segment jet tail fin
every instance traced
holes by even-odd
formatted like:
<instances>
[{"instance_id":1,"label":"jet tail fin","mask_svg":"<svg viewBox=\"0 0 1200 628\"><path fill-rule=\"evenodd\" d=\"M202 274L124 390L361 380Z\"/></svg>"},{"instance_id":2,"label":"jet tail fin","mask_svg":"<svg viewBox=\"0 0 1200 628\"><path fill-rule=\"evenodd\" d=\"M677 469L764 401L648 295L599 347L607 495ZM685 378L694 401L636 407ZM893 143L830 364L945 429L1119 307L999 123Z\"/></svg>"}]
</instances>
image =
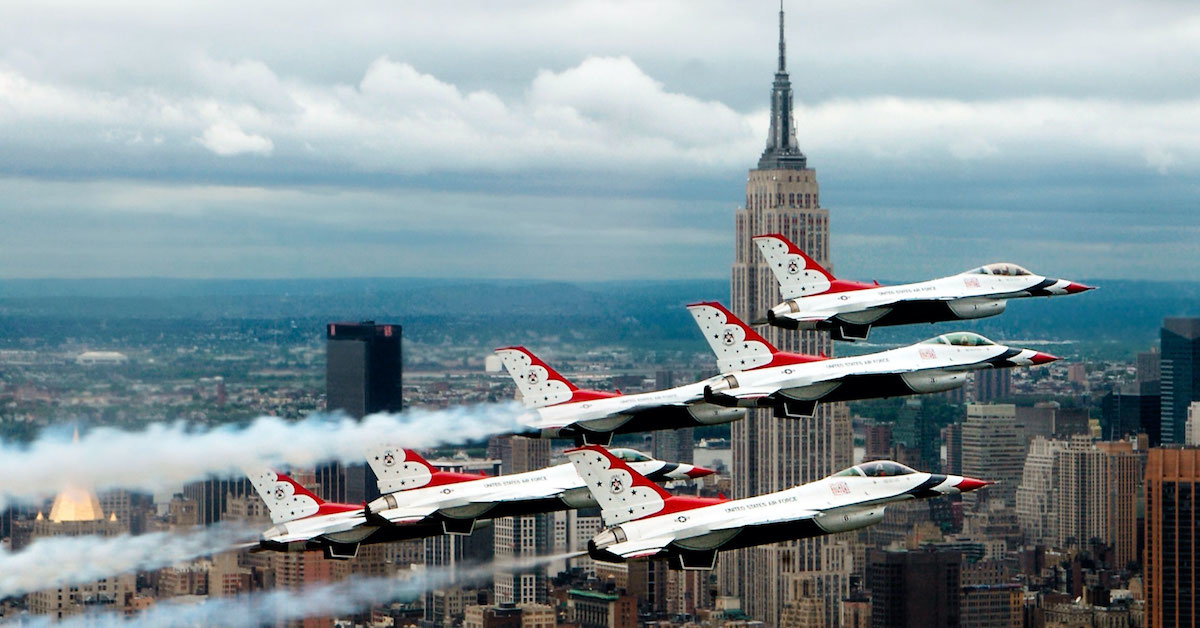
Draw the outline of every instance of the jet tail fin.
<instances>
[{"instance_id":1,"label":"jet tail fin","mask_svg":"<svg viewBox=\"0 0 1200 628\"><path fill-rule=\"evenodd\" d=\"M591 390L582 390L527 349L519 346L496 349L495 353L500 357L503 364L516 384L526 406L535 408L549 406L567 402L618 396L618 394Z\"/></svg>"},{"instance_id":2,"label":"jet tail fin","mask_svg":"<svg viewBox=\"0 0 1200 628\"><path fill-rule=\"evenodd\" d=\"M778 281L783 298L788 299L821 294L830 290L836 280L834 276L783 235L779 234L756 235L753 240Z\"/></svg>"},{"instance_id":3,"label":"jet tail fin","mask_svg":"<svg viewBox=\"0 0 1200 628\"><path fill-rule=\"evenodd\" d=\"M589 445L566 452L580 477L589 491L600 505L603 522L608 527L658 514L683 511L706 506L725 501L694 497L674 496L629 466L626 462L615 456L606 448L596 445Z\"/></svg>"},{"instance_id":4,"label":"jet tail fin","mask_svg":"<svg viewBox=\"0 0 1200 628\"><path fill-rule=\"evenodd\" d=\"M282 523L316 515L326 502L287 475L264 468L246 471L253 487L266 504L273 523Z\"/></svg>"},{"instance_id":5,"label":"jet tail fin","mask_svg":"<svg viewBox=\"0 0 1200 628\"><path fill-rule=\"evenodd\" d=\"M380 491L384 494L423 487L429 484L438 470L429 463L414 450L388 446L384 446L368 452L367 457L368 463L377 478Z\"/></svg>"},{"instance_id":6,"label":"jet tail fin","mask_svg":"<svg viewBox=\"0 0 1200 628\"><path fill-rule=\"evenodd\" d=\"M745 323L718 302L700 302L687 307L717 358L719 370L723 373L780 365L786 363L800 363L822 359L818 357L781 352L750 326Z\"/></svg>"},{"instance_id":7,"label":"jet tail fin","mask_svg":"<svg viewBox=\"0 0 1200 628\"><path fill-rule=\"evenodd\" d=\"M652 515L662 511L672 495L630 467L602 446L589 445L566 452L587 487L600 506L603 520L607 527Z\"/></svg>"}]
</instances>

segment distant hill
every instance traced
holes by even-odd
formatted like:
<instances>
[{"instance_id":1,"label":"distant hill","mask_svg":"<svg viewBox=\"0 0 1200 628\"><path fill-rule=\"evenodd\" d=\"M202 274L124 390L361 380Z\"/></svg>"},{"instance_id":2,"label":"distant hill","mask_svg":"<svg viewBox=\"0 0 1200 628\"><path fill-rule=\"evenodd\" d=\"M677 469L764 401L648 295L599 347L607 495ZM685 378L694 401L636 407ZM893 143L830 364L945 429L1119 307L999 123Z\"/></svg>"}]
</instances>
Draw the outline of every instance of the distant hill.
<instances>
[{"instance_id":1,"label":"distant hill","mask_svg":"<svg viewBox=\"0 0 1200 628\"><path fill-rule=\"evenodd\" d=\"M448 337L469 336L485 343L495 340L518 342L525 338L559 334L581 341L604 344L691 343L698 337L684 305L698 300L728 300L728 280L632 281L573 283L526 280L413 279L368 278L292 280L188 280L147 278L87 280L0 280L0 346L7 346L16 335L40 335L47 325L84 338L98 328L111 337L123 328L163 331L193 324L202 328L227 326L243 320L286 325L305 335L328 321L373 319L402 322L406 337L422 342L440 342ZM1079 296L1013 301L1004 315L972 322L880 329L871 333L872 344L909 342L957 328L971 329L997 339L1067 341L1125 351L1154 345L1164 316L1200 315L1200 282L1162 282L1094 279L1085 282L1102 288Z\"/></svg>"}]
</instances>

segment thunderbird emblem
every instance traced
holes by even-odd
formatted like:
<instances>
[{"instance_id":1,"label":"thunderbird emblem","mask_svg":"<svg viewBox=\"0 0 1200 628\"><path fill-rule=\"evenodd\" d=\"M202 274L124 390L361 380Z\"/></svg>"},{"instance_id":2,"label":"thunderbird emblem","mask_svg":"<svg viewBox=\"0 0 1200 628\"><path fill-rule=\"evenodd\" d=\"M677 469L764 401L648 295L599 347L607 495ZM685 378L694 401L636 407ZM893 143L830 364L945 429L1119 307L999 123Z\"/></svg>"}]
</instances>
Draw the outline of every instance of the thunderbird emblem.
<instances>
[{"instance_id":1,"label":"thunderbird emblem","mask_svg":"<svg viewBox=\"0 0 1200 628\"><path fill-rule=\"evenodd\" d=\"M736 341L736 336L731 328L727 328L724 332L723 341L725 345L733 345Z\"/></svg>"},{"instance_id":2,"label":"thunderbird emblem","mask_svg":"<svg viewBox=\"0 0 1200 628\"><path fill-rule=\"evenodd\" d=\"M383 457L383 461L386 466L390 466L394 465L395 461L395 457L393 451L387 451Z\"/></svg>"},{"instance_id":3,"label":"thunderbird emblem","mask_svg":"<svg viewBox=\"0 0 1200 628\"><path fill-rule=\"evenodd\" d=\"M610 492L615 494L623 491L624 487L623 483L620 478L612 478L610 485Z\"/></svg>"},{"instance_id":4,"label":"thunderbird emblem","mask_svg":"<svg viewBox=\"0 0 1200 628\"><path fill-rule=\"evenodd\" d=\"M794 274L799 273L800 267L796 260L793 259L788 263L787 270L789 274Z\"/></svg>"},{"instance_id":5,"label":"thunderbird emblem","mask_svg":"<svg viewBox=\"0 0 1200 628\"><path fill-rule=\"evenodd\" d=\"M537 374L533 372L530 372L527 379L529 384L533 385L538 383L539 380Z\"/></svg>"},{"instance_id":6,"label":"thunderbird emblem","mask_svg":"<svg viewBox=\"0 0 1200 628\"><path fill-rule=\"evenodd\" d=\"M283 500L286 496L286 492L283 486L279 484L276 488L274 492L274 496L276 500Z\"/></svg>"}]
</instances>

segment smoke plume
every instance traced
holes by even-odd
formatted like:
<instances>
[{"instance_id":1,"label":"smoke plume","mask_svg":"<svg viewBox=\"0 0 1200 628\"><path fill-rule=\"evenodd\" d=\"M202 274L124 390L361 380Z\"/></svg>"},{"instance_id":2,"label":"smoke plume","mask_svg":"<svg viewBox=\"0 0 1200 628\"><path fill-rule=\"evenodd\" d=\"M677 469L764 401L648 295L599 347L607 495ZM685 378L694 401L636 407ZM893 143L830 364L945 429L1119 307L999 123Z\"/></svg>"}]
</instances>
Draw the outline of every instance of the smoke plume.
<instances>
[{"instance_id":1,"label":"smoke plume","mask_svg":"<svg viewBox=\"0 0 1200 628\"><path fill-rule=\"evenodd\" d=\"M140 614L128 619L116 612L88 615L52 624L66 628L85 627L127 627L133 624L160 626L183 626L214 625L248 628L317 616L335 616L353 614L371 606L415 598L431 590L472 582L486 581L502 570L515 571L534 568L559 560L577 557L586 552L573 552L514 561L499 561L467 567L444 567L412 570L400 578L356 578L294 590L277 590L227 598L212 598L201 604L163 602Z\"/></svg>"},{"instance_id":2,"label":"smoke plume","mask_svg":"<svg viewBox=\"0 0 1200 628\"><path fill-rule=\"evenodd\" d=\"M211 476L240 476L240 468L264 466L310 466L323 461L362 462L366 449L383 441L419 448L474 439L521 430L519 418L525 411L516 403L464 406L439 410L414 409L398 414L374 414L358 422L344 416L314 415L294 423L274 417L261 417L244 426L224 426L208 429L193 429L183 423L154 424L139 432L103 427L88 431L77 444L64 434L44 434L27 446L0 441L0 509L10 500L30 500L45 498L70 485L97 490L121 488L154 492Z\"/></svg>"},{"instance_id":3,"label":"smoke plume","mask_svg":"<svg viewBox=\"0 0 1200 628\"><path fill-rule=\"evenodd\" d=\"M192 559L233 549L257 538L258 532L242 526L222 524L183 533L157 532L143 535L56 537L41 538L19 552L0 551L0 599L41 590L90 582L128 572L156 569Z\"/></svg>"}]
</instances>

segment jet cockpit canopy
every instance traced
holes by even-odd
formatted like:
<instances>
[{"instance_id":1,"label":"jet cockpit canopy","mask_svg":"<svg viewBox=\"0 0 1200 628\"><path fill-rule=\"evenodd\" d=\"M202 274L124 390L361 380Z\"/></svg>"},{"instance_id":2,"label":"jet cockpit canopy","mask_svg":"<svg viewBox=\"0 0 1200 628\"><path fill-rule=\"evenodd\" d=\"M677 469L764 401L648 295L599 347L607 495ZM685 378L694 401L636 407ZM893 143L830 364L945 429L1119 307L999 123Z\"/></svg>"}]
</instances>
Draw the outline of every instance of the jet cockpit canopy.
<instances>
[{"instance_id":1,"label":"jet cockpit canopy","mask_svg":"<svg viewBox=\"0 0 1200 628\"><path fill-rule=\"evenodd\" d=\"M896 462L885 460L877 460L860 464L837 473L834 477L888 477L912 474L918 471Z\"/></svg>"},{"instance_id":2,"label":"jet cockpit canopy","mask_svg":"<svg viewBox=\"0 0 1200 628\"><path fill-rule=\"evenodd\" d=\"M615 457L626 462L642 462L651 461L652 458L636 450L628 448L615 448L608 451Z\"/></svg>"},{"instance_id":3,"label":"jet cockpit canopy","mask_svg":"<svg viewBox=\"0 0 1200 628\"><path fill-rule=\"evenodd\" d=\"M975 274L1001 276L1028 276L1033 274L1021 266L1011 263L991 263L972 270L967 274Z\"/></svg>"},{"instance_id":4,"label":"jet cockpit canopy","mask_svg":"<svg viewBox=\"0 0 1200 628\"><path fill-rule=\"evenodd\" d=\"M981 335L971 332L954 332L935 337L922 342L921 344L938 344L969 347L976 346L991 346L997 344Z\"/></svg>"}]
</instances>

